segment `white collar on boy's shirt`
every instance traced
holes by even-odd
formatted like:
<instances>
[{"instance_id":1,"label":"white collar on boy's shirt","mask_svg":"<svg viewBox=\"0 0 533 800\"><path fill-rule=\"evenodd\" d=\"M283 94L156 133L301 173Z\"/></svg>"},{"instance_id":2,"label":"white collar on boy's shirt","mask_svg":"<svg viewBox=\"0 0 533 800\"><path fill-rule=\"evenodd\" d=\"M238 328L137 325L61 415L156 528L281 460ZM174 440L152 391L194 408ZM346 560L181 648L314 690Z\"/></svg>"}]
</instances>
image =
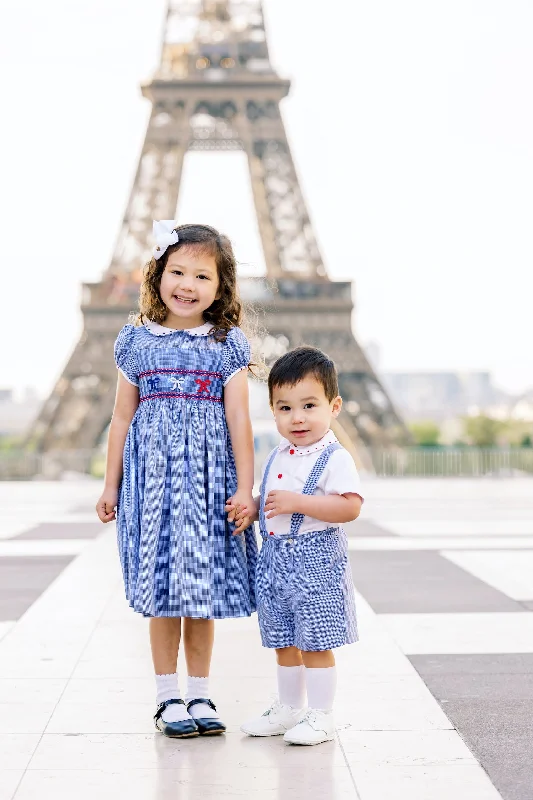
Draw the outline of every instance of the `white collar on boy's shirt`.
<instances>
[{"instance_id":1,"label":"white collar on boy's shirt","mask_svg":"<svg viewBox=\"0 0 533 800\"><path fill-rule=\"evenodd\" d=\"M157 336L162 336L174 333L182 329L175 329L162 326L158 323L148 320L143 323L149 332ZM213 326L211 323L207 322L202 325L191 329L185 329L182 331L193 336L204 336L209 334Z\"/></svg>"},{"instance_id":2,"label":"white collar on boy's shirt","mask_svg":"<svg viewBox=\"0 0 533 800\"><path fill-rule=\"evenodd\" d=\"M288 439L282 438L278 447L279 452L283 452L287 451L291 455L306 455L323 450L324 449L331 444L339 442L333 432L330 430L318 441L311 445L300 447L291 443Z\"/></svg>"}]
</instances>

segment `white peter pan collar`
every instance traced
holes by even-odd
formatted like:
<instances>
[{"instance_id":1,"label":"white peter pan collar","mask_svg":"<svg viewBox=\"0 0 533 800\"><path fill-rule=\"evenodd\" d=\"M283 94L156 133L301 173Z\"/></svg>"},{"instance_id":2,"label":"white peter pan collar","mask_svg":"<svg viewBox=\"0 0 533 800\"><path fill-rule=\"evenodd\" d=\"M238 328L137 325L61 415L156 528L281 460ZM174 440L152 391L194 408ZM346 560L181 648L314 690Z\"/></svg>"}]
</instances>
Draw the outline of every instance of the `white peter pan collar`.
<instances>
[{"instance_id":1,"label":"white peter pan collar","mask_svg":"<svg viewBox=\"0 0 533 800\"><path fill-rule=\"evenodd\" d=\"M193 336L207 336L214 326L211 323L207 322L200 326L189 329L175 329L162 326L158 323L148 320L144 322L144 324L147 330L151 333L157 336L163 336L178 332L183 332Z\"/></svg>"},{"instance_id":2,"label":"white peter pan collar","mask_svg":"<svg viewBox=\"0 0 533 800\"><path fill-rule=\"evenodd\" d=\"M324 449L331 444L338 442L337 438L330 429L319 441L311 445L300 447L291 443L287 438L282 438L278 447L279 452L287 451L292 455L306 455L320 451Z\"/></svg>"}]
</instances>

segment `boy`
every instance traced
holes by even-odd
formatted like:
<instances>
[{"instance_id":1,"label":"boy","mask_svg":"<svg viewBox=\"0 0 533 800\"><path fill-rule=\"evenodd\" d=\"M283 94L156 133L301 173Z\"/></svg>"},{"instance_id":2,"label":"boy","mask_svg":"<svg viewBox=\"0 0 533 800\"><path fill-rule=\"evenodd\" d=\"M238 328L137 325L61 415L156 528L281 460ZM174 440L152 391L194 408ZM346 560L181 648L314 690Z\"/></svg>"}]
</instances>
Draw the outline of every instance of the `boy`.
<instances>
[{"instance_id":1,"label":"boy","mask_svg":"<svg viewBox=\"0 0 533 800\"><path fill-rule=\"evenodd\" d=\"M330 429L331 420L338 416L342 405L334 363L320 350L310 347L299 347L276 360L269 374L269 398L282 443L268 457L255 510L227 506L230 520L235 519L238 533L253 520L259 520L263 543L256 571L256 588L259 624L263 646L276 649L279 698L262 716L244 724L240 730L252 736L284 735L284 741L292 744L313 745L333 739L335 728L332 709L336 685L336 670L332 648L357 641L354 593L348 558L346 536L340 524L355 520L361 511L362 499L359 478L351 456L339 443Z\"/></svg>"}]
</instances>

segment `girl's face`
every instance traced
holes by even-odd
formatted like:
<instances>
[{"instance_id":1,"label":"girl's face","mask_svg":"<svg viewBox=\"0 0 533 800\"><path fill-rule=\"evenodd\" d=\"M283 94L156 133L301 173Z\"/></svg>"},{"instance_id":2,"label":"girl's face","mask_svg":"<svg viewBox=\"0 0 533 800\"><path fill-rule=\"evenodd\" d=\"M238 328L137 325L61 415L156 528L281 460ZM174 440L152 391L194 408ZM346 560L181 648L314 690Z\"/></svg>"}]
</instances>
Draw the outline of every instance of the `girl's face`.
<instances>
[{"instance_id":1,"label":"girl's face","mask_svg":"<svg viewBox=\"0 0 533 800\"><path fill-rule=\"evenodd\" d=\"M197 327L204 323L203 313L209 308L218 296L219 283L217 265L214 257L197 252L192 248L185 247L172 253L169 257L161 278L160 289L160 296L168 311L165 321L168 327L183 329Z\"/></svg>"}]
</instances>

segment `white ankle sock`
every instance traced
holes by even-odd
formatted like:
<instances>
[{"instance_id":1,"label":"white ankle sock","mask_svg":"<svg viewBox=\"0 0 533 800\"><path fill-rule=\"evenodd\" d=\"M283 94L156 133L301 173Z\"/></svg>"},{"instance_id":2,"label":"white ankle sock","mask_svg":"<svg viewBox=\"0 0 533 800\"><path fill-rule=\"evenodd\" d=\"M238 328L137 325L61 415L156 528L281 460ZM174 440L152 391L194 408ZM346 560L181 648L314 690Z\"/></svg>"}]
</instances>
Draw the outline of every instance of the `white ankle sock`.
<instances>
[{"instance_id":1,"label":"white ankle sock","mask_svg":"<svg viewBox=\"0 0 533 800\"><path fill-rule=\"evenodd\" d=\"M305 697L306 690L305 683L305 669L303 665L298 666L288 667L277 665L277 671L278 691L280 703L296 708L302 708L306 706Z\"/></svg>"},{"instance_id":2,"label":"white ankle sock","mask_svg":"<svg viewBox=\"0 0 533 800\"><path fill-rule=\"evenodd\" d=\"M209 699L209 677L200 677L188 676L186 700L187 704L191 700L200 698ZM206 703L200 703L191 707L191 716L196 719L209 718L213 718L218 719L218 713L212 709Z\"/></svg>"},{"instance_id":3,"label":"white ankle sock","mask_svg":"<svg viewBox=\"0 0 533 800\"><path fill-rule=\"evenodd\" d=\"M177 673L165 675L155 675L157 692L156 701L157 705L167 700L174 699L180 699L180 695L178 685L178 678ZM185 706L180 704L171 704L165 710L162 715L162 719L166 722L176 722L185 720L190 718Z\"/></svg>"},{"instance_id":4,"label":"white ankle sock","mask_svg":"<svg viewBox=\"0 0 533 800\"><path fill-rule=\"evenodd\" d=\"M336 667L328 668L305 668L305 680L307 691L308 704L309 708L329 712L332 710L335 696L337 679L336 671Z\"/></svg>"}]
</instances>

